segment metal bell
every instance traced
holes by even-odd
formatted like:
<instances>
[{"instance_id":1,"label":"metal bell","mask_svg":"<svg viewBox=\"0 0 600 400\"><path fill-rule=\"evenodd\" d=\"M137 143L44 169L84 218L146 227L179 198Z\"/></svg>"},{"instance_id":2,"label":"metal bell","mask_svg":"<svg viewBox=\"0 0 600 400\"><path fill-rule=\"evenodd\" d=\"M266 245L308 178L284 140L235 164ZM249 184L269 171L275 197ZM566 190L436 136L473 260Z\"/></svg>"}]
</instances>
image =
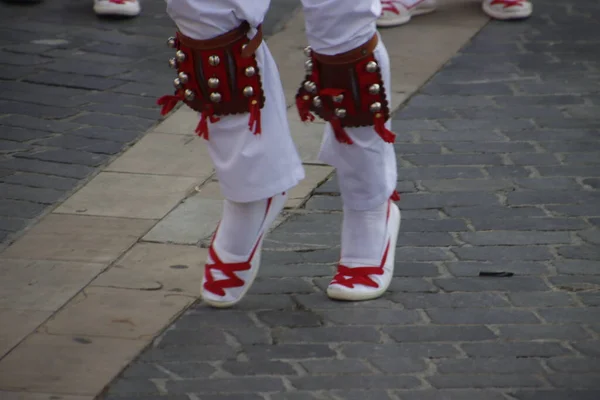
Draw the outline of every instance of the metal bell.
<instances>
[{"instance_id":1,"label":"metal bell","mask_svg":"<svg viewBox=\"0 0 600 400\"><path fill-rule=\"evenodd\" d=\"M319 108L322 106L322 101L320 97L319 96L315 96L313 99L313 106Z\"/></svg>"},{"instance_id":2,"label":"metal bell","mask_svg":"<svg viewBox=\"0 0 600 400\"><path fill-rule=\"evenodd\" d=\"M175 59L179 62L181 62L185 61L186 57L185 53L180 50L178 50L175 55Z\"/></svg>"},{"instance_id":3,"label":"metal bell","mask_svg":"<svg viewBox=\"0 0 600 400\"><path fill-rule=\"evenodd\" d=\"M186 100L191 101L195 99L195 95L193 91L189 89L186 89L184 92L184 96Z\"/></svg>"},{"instance_id":4,"label":"metal bell","mask_svg":"<svg viewBox=\"0 0 600 400\"><path fill-rule=\"evenodd\" d=\"M347 114L347 111L345 109L341 109L335 109L335 113L336 117L341 118L345 118Z\"/></svg>"},{"instance_id":5,"label":"metal bell","mask_svg":"<svg viewBox=\"0 0 600 400\"><path fill-rule=\"evenodd\" d=\"M181 83L186 84L188 81L188 75L184 72L180 72L178 75L178 79L179 79Z\"/></svg>"},{"instance_id":6,"label":"metal bell","mask_svg":"<svg viewBox=\"0 0 600 400\"><path fill-rule=\"evenodd\" d=\"M333 96L332 100L336 103L342 103L344 99L344 97L341 93L340 95Z\"/></svg>"},{"instance_id":7,"label":"metal bell","mask_svg":"<svg viewBox=\"0 0 600 400\"><path fill-rule=\"evenodd\" d=\"M250 97L254 95L254 90L252 86L246 86L243 90L243 95L246 97Z\"/></svg>"},{"instance_id":8,"label":"metal bell","mask_svg":"<svg viewBox=\"0 0 600 400\"><path fill-rule=\"evenodd\" d=\"M252 66L250 66L245 69L245 73L246 77L253 77L256 73L256 69Z\"/></svg>"},{"instance_id":9,"label":"metal bell","mask_svg":"<svg viewBox=\"0 0 600 400\"><path fill-rule=\"evenodd\" d=\"M220 61L220 60L219 56L215 55L213 55L209 57L208 61L211 66L215 67L219 65Z\"/></svg>"},{"instance_id":10,"label":"metal bell","mask_svg":"<svg viewBox=\"0 0 600 400\"><path fill-rule=\"evenodd\" d=\"M376 102L372 104L371 103L370 110L373 114L374 113L380 112L382 108L382 104L380 102Z\"/></svg>"},{"instance_id":11,"label":"metal bell","mask_svg":"<svg viewBox=\"0 0 600 400\"><path fill-rule=\"evenodd\" d=\"M307 60L305 63L305 70L309 73L311 73L313 69L313 64L312 60Z\"/></svg>"},{"instance_id":12,"label":"metal bell","mask_svg":"<svg viewBox=\"0 0 600 400\"><path fill-rule=\"evenodd\" d=\"M310 46L306 46L308 47L305 47L303 51L306 57L311 57L312 55L312 48Z\"/></svg>"},{"instance_id":13,"label":"metal bell","mask_svg":"<svg viewBox=\"0 0 600 400\"><path fill-rule=\"evenodd\" d=\"M369 92L371 95L375 95L380 93L381 89L381 86L378 84L374 84L369 87Z\"/></svg>"},{"instance_id":14,"label":"metal bell","mask_svg":"<svg viewBox=\"0 0 600 400\"><path fill-rule=\"evenodd\" d=\"M374 73L378 71L378 64L374 61L370 61L366 66L366 71L370 73Z\"/></svg>"},{"instance_id":15,"label":"metal bell","mask_svg":"<svg viewBox=\"0 0 600 400\"><path fill-rule=\"evenodd\" d=\"M310 93L314 93L317 89L317 87L315 83L311 81L306 81L303 86L305 90L309 92Z\"/></svg>"},{"instance_id":16,"label":"metal bell","mask_svg":"<svg viewBox=\"0 0 600 400\"><path fill-rule=\"evenodd\" d=\"M222 98L222 96L220 93L214 92L210 94L210 100L215 103L217 103L221 102Z\"/></svg>"},{"instance_id":17,"label":"metal bell","mask_svg":"<svg viewBox=\"0 0 600 400\"><path fill-rule=\"evenodd\" d=\"M177 62L175 58L170 58L169 61L169 67L173 69L176 69L178 66Z\"/></svg>"},{"instance_id":18,"label":"metal bell","mask_svg":"<svg viewBox=\"0 0 600 400\"><path fill-rule=\"evenodd\" d=\"M219 84L220 86L220 80L217 78L213 77L208 79L208 84L209 88L214 89L218 88Z\"/></svg>"},{"instance_id":19,"label":"metal bell","mask_svg":"<svg viewBox=\"0 0 600 400\"><path fill-rule=\"evenodd\" d=\"M175 78L173 82L173 84L176 89L180 89L182 87L182 83L180 79L179 78Z\"/></svg>"},{"instance_id":20,"label":"metal bell","mask_svg":"<svg viewBox=\"0 0 600 400\"><path fill-rule=\"evenodd\" d=\"M175 48L177 44L176 39L175 37L169 37L167 41L167 43L168 47L173 48Z\"/></svg>"}]
</instances>

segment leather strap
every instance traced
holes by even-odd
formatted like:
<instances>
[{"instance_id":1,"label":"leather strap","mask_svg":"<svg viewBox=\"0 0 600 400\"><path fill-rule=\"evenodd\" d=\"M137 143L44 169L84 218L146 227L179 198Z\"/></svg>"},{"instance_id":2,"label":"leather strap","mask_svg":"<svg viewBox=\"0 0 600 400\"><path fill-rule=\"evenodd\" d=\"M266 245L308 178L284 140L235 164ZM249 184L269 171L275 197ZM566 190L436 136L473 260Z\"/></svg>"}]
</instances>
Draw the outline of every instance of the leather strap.
<instances>
[{"instance_id":1,"label":"leather strap","mask_svg":"<svg viewBox=\"0 0 600 400\"><path fill-rule=\"evenodd\" d=\"M205 40L199 40L188 37L177 31L177 37L181 44L189 48L197 50L207 50L226 47L244 38L250 29L248 22L244 22L238 27L228 32L213 38ZM262 25L257 26L257 34L247 43L245 48L242 51L242 57L247 58L253 55L261 44L263 40Z\"/></svg>"},{"instance_id":2,"label":"leather strap","mask_svg":"<svg viewBox=\"0 0 600 400\"><path fill-rule=\"evenodd\" d=\"M334 55L325 55L314 52L316 60L324 64L329 64L333 65L342 64L349 64L354 63L373 53L378 43L378 36L376 32L371 39L362 45L354 49L347 52Z\"/></svg>"}]
</instances>

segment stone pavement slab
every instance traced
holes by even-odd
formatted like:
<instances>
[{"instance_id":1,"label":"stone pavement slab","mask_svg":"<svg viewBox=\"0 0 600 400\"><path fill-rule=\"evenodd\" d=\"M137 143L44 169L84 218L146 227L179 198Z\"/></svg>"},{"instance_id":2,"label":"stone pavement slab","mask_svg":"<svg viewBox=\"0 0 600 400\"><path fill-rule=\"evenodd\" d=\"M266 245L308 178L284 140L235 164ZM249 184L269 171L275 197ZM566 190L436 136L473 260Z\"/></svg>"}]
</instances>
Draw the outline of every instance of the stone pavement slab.
<instances>
[{"instance_id":1,"label":"stone pavement slab","mask_svg":"<svg viewBox=\"0 0 600 400\"><path fill-rule=\"evenodd\" d=\"M600 397L600 311L598 307L600 258L598 235L600 216L597 161L600 157L599 115L594 112L600 97L600 63L590 48L600 43L600 30L595 22L600 16L600 8L593 0L581 0L576 5L540 0L535 3L535 17L518 23L491 22L394 115L394 128L400 133L396 144L404 221L397 249L395 279L389 292L381 299L362 303L332 302L323 294L337 258L342 205L334 178L318 188L303 210L295 210L289 219L274 229L266 246L261 273L246 299L232 310L215 310L195 303L111 384L102 398L106 400L158 399L229 400L329 399L458 400L594 400ZM425 16L396 31L453 22L440 11L437 15ZM446 10L458 14L479 9L479 1ZM480 277L480 272L513 272L513 276Z\"/></svg>"}]
</instances>

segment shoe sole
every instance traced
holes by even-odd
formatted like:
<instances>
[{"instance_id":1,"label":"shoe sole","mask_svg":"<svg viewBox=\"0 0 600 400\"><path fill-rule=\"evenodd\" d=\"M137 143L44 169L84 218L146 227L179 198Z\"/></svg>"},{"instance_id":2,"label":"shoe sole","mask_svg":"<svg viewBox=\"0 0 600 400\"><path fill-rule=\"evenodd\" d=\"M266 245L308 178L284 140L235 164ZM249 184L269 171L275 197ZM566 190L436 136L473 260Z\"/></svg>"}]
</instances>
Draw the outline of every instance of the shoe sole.
<instances>
[{"instance_id":1,"label":"shoe sole","mask_svg":"<svg viewBox=\"0 0 600 400\"><path fill-rule=\"evenodd\" d=\"M126 16L131 17L138 16L141 11L140 7L129 9L121 7L123 6L118 6L114 7L109 5L94 5L94 11L97 15L106 16Z\"/></svg>"},{"instance_id":2,"label":"shoe sole","mask_svg":"<svg viewBox=\"0 0 600 400\"><path fill-rule=\"evenodd\" d=\"M483 3L482 6L483 11L489 16L494 19L501 20L518 20L525 19L529 18L532 14L532 10L528 10L510 13L501 13L497 11L490 7L487 3Z\"/></svg>"},{"instance_id":3,"label":"shoe sole","mask_svg":"<svg viewBox=\"0 0 600 400\"><path fill-rule=\"evenodd\" d=\"M397 228L392 233L390 240L390 245L393 244L392 249L388 255L388 259L391 263L392 267L392 273L389 282L375 291L367 293L362 293L350 291L340 291L327 289L327 294L330 299L345 301L361 301L372 300L381 297L386 292L390 285L393 277L393 271L395 263L395 256L397 241L399 234L401 223L401 213L398 207L394 203L393 206L396 211L391 211L397 215ZM390 218L395 218L394 216L390 216Z\"/></svg>"},{"instance_id":4,"label":"shoe sole","mask_svg":"<svg viewBox=\"0 0 600 400\"><path fill-rule=\"evenodd\" d=\"M415 10L415 12L408 16L408 18L389 21L377 21L377 27L394 27L404 25L411 21L412 17L418 16L431 13L437 10L435 8L424 8Z\"/></svg>"}]
</instances>

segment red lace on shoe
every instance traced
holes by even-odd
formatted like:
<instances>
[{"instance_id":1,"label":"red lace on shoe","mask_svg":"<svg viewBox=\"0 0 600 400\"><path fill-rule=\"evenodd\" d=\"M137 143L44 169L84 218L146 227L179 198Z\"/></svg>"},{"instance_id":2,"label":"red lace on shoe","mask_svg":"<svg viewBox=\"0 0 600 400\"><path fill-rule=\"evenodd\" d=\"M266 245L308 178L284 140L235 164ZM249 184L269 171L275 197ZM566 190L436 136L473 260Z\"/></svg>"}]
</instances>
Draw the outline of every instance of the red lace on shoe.
<instances>
[{"instance_id":1,"label":"red lace on shoe","mask_svg":"<svg viewBox=\"0 0 600 400\"><path fill-rule=\"evenodd\" d=\"M348 267L340 264L337 269L337 273L334 277L331 283L334 284L338 284L350 288L354 288L354 285L361 285L376 288L380 286L369 276L374 275L382 275L384 272L384 267L389 250L390 244L388 241L382 260L380 267Z\"/></svg>"},{"instance_id":2,"label":"red lace on shoe","mask_svg":"<svg viewBox=\"0 0 600 400\"><path fill-rule=\"evenodd\" d=\"M394 1L388 0L383 0L381 1L382 5L382 10L384 11L388 11L399 15L401 13L400 12L396 6L394 5Z\"/></svg>"},{"instance_id":3,"label":"red lace on shoe","mask_svg":"<svg viewBox=\"0 0 600 400\"><path fill-rule=\"evenodd\" d=\"M205 278L204 289L219 296L226 296L225 288L226 289L244 286L245 282L234 273L251 269L251 262L263 236L262 233L258 238L247 261L235 263L224 263L219 257L214 249L213 245L216 235L215 231L209 250L209 254L214 263L205 265ZM213 270L217 270L223 273L228 279L215 280L212 273ZM269 211L272 203L272 198L268 198L265 216L265 219Z\"/></svg>"},{"instance_id":4,"label":"red lace on shoe","mask_svg":"<svg viewBox=\"0 0 600 400\"><path fill-rule=\"evenodd\" d=\"M489 4L492 5L504 5L504 8L508 8L517 6L521 6L528 0L494 0Z\"/></svg>"}]
</instances>

